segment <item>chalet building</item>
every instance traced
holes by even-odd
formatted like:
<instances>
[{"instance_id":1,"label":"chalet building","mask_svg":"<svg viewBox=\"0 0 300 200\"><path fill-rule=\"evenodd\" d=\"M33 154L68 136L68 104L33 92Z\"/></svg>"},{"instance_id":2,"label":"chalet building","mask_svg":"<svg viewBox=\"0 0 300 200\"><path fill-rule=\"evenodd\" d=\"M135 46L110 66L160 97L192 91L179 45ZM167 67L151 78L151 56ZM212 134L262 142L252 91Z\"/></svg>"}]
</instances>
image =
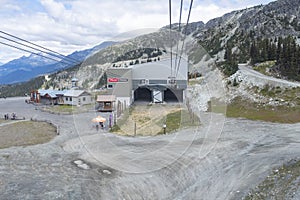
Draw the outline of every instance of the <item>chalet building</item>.
<instances>
[{"instance_id":1,"label":"chalet building","mask_svg":"<svg viewBox=\"0 0 300 200\"><path fill-rule=\"evenodd\" d=\"M57 90L40 90L36 91L32 91L30 95L30 102L36 103L40 103L44 105L68 105L79 106L93 103L93 98L91 94L83 90L65 90L61 91Z\"/></svg>"},{"instance_id":2,"label":"chalet building","mask_svg":"<svg viewBox=\"0 0 300 200\"><path fill-rule=\"evenodd\" d=\"M62 97L64 93L64 91L50 90L38 90L39 102L37 103L40 103L44 105L56 105L62 102Z\"/></svg>"},{"instance_id":3,"label":"chalet building","mask_svg":"<svg viewBox=\"0 0 300 200\"><path fill-rule=\"evenodd\" d=\"M63 95L63 103L61 104L68 105L79 106L83 105L90 104L93 102L93 98L92 98L91 94L83 90L67 90Z\"/></svg>"}]
</instances>

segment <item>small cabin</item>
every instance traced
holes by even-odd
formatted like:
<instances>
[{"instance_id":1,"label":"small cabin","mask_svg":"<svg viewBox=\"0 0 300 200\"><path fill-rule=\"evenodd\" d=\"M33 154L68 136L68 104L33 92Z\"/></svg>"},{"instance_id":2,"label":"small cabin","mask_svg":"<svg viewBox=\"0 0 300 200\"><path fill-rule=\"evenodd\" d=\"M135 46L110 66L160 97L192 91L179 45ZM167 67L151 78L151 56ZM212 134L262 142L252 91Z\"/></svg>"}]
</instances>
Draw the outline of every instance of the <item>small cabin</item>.
<instances>
[{"instance_id":1,"label":"small cabin","mask_svg":"<svg viewBox=\"0 0 300 200\"><path fill-rule=\"evenodd\" d=\"M83 90L68 90L64 93L63 98L63 104L66 105L80 106L82 105L91 104L93 102L93 98L92 98L91 94Z\"/></svg>"},{"instance_id":2,"label":"small cabin","mask_svg":"<svg viewBox=\"0 0 300 200\"><path fill-rule=\"evenodd\" d=\"M114 95L99 95L98 94L96 102L97 100L97 103L96 110L100 112L111 112L115 110L115 108L116 96Z\"/></svg>"}]
</instances>

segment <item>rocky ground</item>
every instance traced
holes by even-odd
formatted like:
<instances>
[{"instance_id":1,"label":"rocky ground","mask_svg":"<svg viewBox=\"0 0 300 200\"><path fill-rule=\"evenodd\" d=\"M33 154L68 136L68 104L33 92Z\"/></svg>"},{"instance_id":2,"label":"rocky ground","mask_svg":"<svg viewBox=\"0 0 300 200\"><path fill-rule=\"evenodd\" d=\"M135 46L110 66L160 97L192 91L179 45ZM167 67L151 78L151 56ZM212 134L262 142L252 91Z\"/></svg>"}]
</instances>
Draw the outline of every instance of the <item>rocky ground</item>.
<instances>
[{"instance_id":1,"label":"rocky ground","mask_svg":"<svg viewBox=\"0 0 300 200\"><path fill-rule=\"evenodd\" d=\"M273 199L294 199L296 200L300 198L300 194L299 190L300 184L300 160L293 159L280 167L273 170L266 178L266 179L257 186L247 195L246 200Z\"/></svg>"},{"instance_id":2,"label":"rocky ground","mask_svg":"<svg viewBox=\"0 0 300 200\"><path fill-rule=\"evenodd\" d=\"M25 147L13 147L0 150L0 199L125 199L241 199L247 195L269 175L273 170L294 159L299 159L300 151L300 124L278 124L238 119L230 119L218 114L200 113L200 117L202 124L199 128L186 130L173 134L150 137L126 137L114 135L103 130L95 131L91 119L98 114L93 112L71 115L59 115L41 112L32 105L25 104L23 98L10 99L0 99L0 110L5 113L17 112L18 116L43 120L49 120L59 128L59 135L48 143ZM293 191L294 197L288 195L286 199L295 199L299 194L300 190L297 186ZM293 181L299 184L299 178Z\"/></svg>"}]
</instances>

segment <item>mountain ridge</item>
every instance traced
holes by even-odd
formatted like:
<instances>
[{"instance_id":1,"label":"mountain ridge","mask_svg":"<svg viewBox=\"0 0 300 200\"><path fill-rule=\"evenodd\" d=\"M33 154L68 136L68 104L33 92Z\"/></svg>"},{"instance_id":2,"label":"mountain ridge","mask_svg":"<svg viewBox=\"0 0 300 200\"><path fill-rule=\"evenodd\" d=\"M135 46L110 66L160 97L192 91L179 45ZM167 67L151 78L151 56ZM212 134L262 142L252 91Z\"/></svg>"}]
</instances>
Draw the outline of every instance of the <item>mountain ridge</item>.
<instances>
[{"instance_id":1,"label":"mountain ridge","mask_svg":"<svg viewBox=\"0 0 300 200\"><path fill-rule=\"evenodd\" d=\"M105 41L100 44L93 47L92 48L79 51L75 51L68 55L64 58L56 62L47 58L35 54L31 54L28 56L23 56L17 59L12 60L7 63L0 65L0 84L10 84L22 82L30 80L30 79L40 75L49 73L53 73L57 71L71 67L81 62L94 52L111 45L117 43L112 41ZM52 57L47 54L41 54L47 57ZM78 63L75 63L75 59L79 61ZM70 62L74 59L74 63Z\"/></svg>"},{"instance_id":2,"label":"mountain ridge","mask_svg":"<svg viewBox=\"0 0 300 200\"><path fill-rule=\"evenodd\" d=\"M237 63L251 62L250 52L250 48L253 41L260 38L273 38L282 36L286 37L289 35L300 36L300 28L298 31L297 25L293 23L294 19L300 19L300 14L299 10L300 0L278 0L265 5L260 5L227 13L220 17L210 20L206 23L200 22L202 21L190 23L187 28L185 24L182 25L181 33L178 33L178 23L172 24L172 35L173 52L176 47L176 43L186 37L186 46L185 50L190 61L194 66L191 70L192 74L201 71L200 65L213 65L214 61L225 74L230 75L234 73L238 70ZM79 69L75 76L79 78L81 84L84 82L89 89L94 86L103 72L107 67L112 66L113 61L122 54L144 47L151 48L155 48L169 52L172 48L170 48L170 39L169 26L164 26L157 32L139 36L130 40L112 46L108 49L103 49L86 60ZM90 81L90 85L86 83L86 79ZM129 65L124 60L123 65Z\"/></svg>"},{"instance_id":3,"label":"mountain ridge","mask_svg":"<svg viewBox=\"0 0 300 200\"><path fill-rule=\"evenodd\" d=\"M106 68L113 66L113 61L117 58L129 52L147 47L157 49L168 52L165 56L171 51L170 44L172 40L173 50L176 49L176 42L186 38L185 42L186 46L185 50L188 58L193 65L189 72L193 73L202 72L201 66L205 65L212 66L216 63L218 68L229 75L233 74L238 70L237 63L251 62L250 48L253 41L266 38L273 39L277 37L287 37L291 35L295 38L298 44L300 44L300 23L296 20L300 19L300 0L278 0L265 5L260 5L240 10L233 11L222 16L208 21L207 23L197 22L190 23L186 29L185 24L182 25L181 33L178 33L178 24L172 24L172 36L175 38L170 39L169 26L162 27L159 31L144 35L138 36L132 39L112 45L108 48L99 49L92 54L68 77L76 76L80 81L81 86L85 85L88 89L92 89L98 82ZM69 72L61 71L63 72L55 74L60 78L54 78L46 85L57 85L57 82ZM127 66L131 61L123 61L114 65L119 66Z\"/></svg>"}]
</instances>

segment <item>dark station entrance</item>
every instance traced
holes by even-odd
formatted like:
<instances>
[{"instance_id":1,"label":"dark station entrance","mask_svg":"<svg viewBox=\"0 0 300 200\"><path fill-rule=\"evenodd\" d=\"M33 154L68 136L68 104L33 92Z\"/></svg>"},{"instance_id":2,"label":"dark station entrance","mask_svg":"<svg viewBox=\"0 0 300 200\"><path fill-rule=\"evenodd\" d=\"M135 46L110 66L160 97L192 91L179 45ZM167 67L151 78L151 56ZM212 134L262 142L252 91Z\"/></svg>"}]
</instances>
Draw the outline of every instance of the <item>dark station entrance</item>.
<instances>
[{"instance_id":1,"label":"dark station entrance","mask_svg":"<svg viewBox=\"0 0 300 200\"><path fill-rule=\"evenodd\" d=\"M150 90L146 88L139 88L135 90L134 93L134 101L145 102L151 102L152 100L152 95Z\"/></svg>"},{"instance_id":2,"label":"dark station entrance","mask_svg":"<svg viewBox=\"0 0 300 200\"><path fill-rule=\"evenodd\" d=\"M169 102L183 102L183 92L182 90L178 90L168 89L164 91L164 101L168 103Z\"/></svg>"},{"instance_id":3,"label":"dark station entrance","mask_svg":"<svg viewBox=\"0 0 300 200\"><path fill-rule=\"evenodd\" d=\"M149 89L145 87L143 87L136 89L134 92L134 101L137 102L152 102L156 103L157 102L162 103L160 102L173 103L182 103L183 101L183 90L178 90L170 88L163 87L157 88L159 87L154 87L153 89ZM158 101L156 101L160 99L162 100Z\"/></svg>"}]
</instances>

